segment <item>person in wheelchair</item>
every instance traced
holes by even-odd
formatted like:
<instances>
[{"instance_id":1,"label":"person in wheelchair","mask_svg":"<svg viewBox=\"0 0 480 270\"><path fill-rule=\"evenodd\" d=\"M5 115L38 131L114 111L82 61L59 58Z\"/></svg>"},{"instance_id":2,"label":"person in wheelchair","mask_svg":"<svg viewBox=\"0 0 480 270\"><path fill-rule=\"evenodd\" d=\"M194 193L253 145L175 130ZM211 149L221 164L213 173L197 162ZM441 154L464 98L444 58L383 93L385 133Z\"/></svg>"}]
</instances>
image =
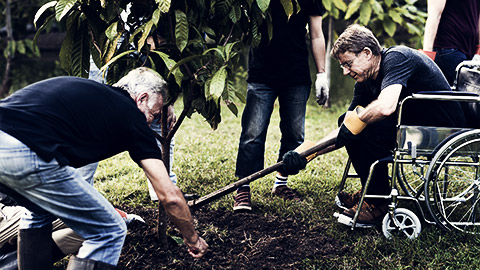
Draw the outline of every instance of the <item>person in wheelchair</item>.
<instances>
[{"instance_id":1,"label":"person in wheelchair","mask_svg":"<svg viewBox=\"0 0 480 270\"><path fill-rule=\"evenodd\" d=\"M422 91L452 91L446 79L436 64L424 54L416 50L403 46L395 46L388 48L382 48L379 42L370 30L357 24L349 26L339 37L334 44L331 55L338 60L345 76L350 76L356 81L352 100L347 112L339 118L339 128L333 131L318 143L324 142L335 137L334 144L323 150L321 154L338 149L344 146L361 181L363 190L368 176L371 164L380 159L392 155L396 138L397 106L400 100L414 93ZM454 101L424 101L420 103L411 103L409 106L405 105L402 115L402 124L450 127L465 127L465 121L464 115L459 103ZM366 198L360 210L357 222L366 224L373 223L387 213L387 199ZM382 164L376 167L366 193L368 195L388 195L391 189L389 183L388 169L387 164ZM287 152L284 156L284 164L281 170L288 174L294 174L306 166L307 161L295 152ZM341 191L338 196L341 202L346 209L343 214L350 217L354 216L358 208L358 203L361 192L351 194Z\"/></svg>"}]
</instances>

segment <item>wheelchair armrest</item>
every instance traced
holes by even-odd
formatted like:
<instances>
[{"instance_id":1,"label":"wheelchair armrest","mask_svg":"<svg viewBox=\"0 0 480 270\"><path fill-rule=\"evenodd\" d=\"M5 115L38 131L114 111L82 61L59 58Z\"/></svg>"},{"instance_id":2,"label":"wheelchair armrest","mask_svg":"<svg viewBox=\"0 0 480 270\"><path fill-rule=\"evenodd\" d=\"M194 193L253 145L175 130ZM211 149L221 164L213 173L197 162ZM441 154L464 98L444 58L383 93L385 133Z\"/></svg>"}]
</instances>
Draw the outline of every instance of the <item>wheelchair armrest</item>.
<instances>
[{"instance_id":1,"label":"wheelchair armrest","mask_svg":"<svg viewBox=\"0 0 480 270\"><path fill-rule=\"evenodd\" d=\"M460 92L454 91L456 92L448 91L430 91L426 92L421 92L412 94L412 99L435 100L458 101L475 102L479 102L480 100L480 95L476 93L468 92Z\"/></svg>"}]
</instances>

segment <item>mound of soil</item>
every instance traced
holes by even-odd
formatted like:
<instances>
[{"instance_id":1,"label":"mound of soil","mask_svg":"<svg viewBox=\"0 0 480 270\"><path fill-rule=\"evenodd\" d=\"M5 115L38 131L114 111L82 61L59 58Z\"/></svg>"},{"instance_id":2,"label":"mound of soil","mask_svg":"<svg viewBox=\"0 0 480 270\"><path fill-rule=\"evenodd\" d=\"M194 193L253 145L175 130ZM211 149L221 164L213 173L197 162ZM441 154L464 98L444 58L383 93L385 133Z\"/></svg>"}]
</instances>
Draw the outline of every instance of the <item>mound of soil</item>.
<instances>
[{"instance_id":1,"label":"mound of soil","mask_svg":"<svg viewBox=\"0 0 480 270\"><path fill-rule=\"evenodd\" d=\"M325 235L325 228L320 226L310 229L292 219L261 215L253 213L234 213L230 210L215 210L203 209L194 213L194 217L198 224L198 229L210 247L208 252L202 259L194 259L188 253L185 246L177 243L174 239L181 239L177 231L172 229L169 233L172 237L169 238L169 247L167 251L162 250L158 242L156 228L158 213L157 209L135 208L124 207L120 208L139 215L145 219L145 224L135 221L130 224L120 260L117 269L240 269L293 269L302 268L302 260L333 256L341 256L349 250L339 242Z\"/></svg>"}]
</instances>

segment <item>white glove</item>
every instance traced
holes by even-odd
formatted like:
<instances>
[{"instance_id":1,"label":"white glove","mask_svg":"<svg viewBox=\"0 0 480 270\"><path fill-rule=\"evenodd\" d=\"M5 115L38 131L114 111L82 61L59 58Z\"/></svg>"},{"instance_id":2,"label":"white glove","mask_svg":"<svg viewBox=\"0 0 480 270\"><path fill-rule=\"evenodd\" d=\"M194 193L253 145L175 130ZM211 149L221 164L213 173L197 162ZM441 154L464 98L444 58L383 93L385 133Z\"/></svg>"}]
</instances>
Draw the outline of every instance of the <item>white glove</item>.
<instances>
[{"instance_id":1,"label":"white glove","mask_svg":"<svg viewBox=\"0 0 480 270\"><path fill-rule=\"evenodd\" d=\"M480 54L475 54L472 59L472 61L480 61Z\"/></svg>"},{"instance_id":2,"label":"white glove","mask_svg":"<svg viewBox=\"0 0 480 270\"><path fill-rule=\"evenodd\" d=\"M128 224L135 220L140 222L145 223L144 219L141 217L135 214L127 214L125 219L124 217L124 219L126 223L127 224Z\"/></svg>"},{"instance_id":3,"label":"white glove","mask_svg":"<svg viewBox=\"0 0 480 270\"><path fill-rule=\"evenodd\" d=\"M139 221L143 223L145 223L144 219L141 217L135 214L129 214L123 211L118 209L119 208L115 208L115 209L121 216L127 225L133 221L135 220Z\"/></svg>"},{"instance_id":4,"label":"white glove","mask_svg":"<svg viewBox=\"0 0 480 270\"><path fill-rule=\"evenodd\" d=\"M316 90L316 99L318 104L321 105L326 105L327 102L329 98L329 89L328 85L327 74L324 72L320 73L317 73L316 76L315 88Z\"/></svg>"}]
</instances>

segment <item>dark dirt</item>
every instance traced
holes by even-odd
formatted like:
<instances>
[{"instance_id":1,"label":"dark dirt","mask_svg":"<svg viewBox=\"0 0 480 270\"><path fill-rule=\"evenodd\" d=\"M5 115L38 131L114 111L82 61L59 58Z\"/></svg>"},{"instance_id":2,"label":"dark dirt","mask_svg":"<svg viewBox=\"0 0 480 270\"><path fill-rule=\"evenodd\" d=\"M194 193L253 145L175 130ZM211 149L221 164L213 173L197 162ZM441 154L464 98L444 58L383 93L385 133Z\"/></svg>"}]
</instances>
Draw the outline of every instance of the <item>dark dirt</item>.
<instances>
[{"instance_id":1,"label":"dark dirt","mask_svg":"<svg viewBox=\"0 0 480 270\"><path fill-rule=\"evenodd\" d=\"M201 259L191 258L183 244L177 244L173 238L180 239L178 231L169 226L170 243L167 251L163 251L158 243L156 229L158 214L158 209L134 208L122 206L121 209L140 215L146 220L145 224L135 221L130 225L118 266L118 269L275 269L301 269L305 259L317 259L334 256L338 257L348 252L348 248L343 246L339 241L325 235L325 228L320 226L310 229L292 219L272 216L265 216L253 213L234 213L230 210L214 210L202 209L195 212L194 217L198 224L197 228L210 246L209 252Z\"/></svg>"}]
</instances>

